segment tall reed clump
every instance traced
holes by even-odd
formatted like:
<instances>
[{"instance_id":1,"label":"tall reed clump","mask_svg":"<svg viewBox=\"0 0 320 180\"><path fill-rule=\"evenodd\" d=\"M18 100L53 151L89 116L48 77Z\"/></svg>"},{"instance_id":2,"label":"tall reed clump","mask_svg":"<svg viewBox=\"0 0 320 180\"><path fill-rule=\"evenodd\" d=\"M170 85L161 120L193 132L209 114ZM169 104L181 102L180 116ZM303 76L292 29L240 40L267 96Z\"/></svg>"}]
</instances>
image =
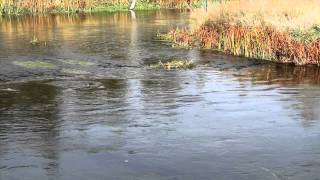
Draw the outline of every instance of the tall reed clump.
<instances>
[{"instance_id":1,"label":"tall reed clump","mask_svg":"<svg viewBox=\"0 0 320 180\"><path fill-rule=\"evenodd\" d=\"M219 50L229 54L267 60L284 63L292 63L298 65L313 64L320 65L320 28L318 24L320 24L320 0L229 0L231 1L216 2L210 3L207 13L202 10L198 10L192 13L191 17L194 21L192 28L189 30L173 30L167 34L166 38L182 46L197 46Z\"/></svg>"}]
</instances>

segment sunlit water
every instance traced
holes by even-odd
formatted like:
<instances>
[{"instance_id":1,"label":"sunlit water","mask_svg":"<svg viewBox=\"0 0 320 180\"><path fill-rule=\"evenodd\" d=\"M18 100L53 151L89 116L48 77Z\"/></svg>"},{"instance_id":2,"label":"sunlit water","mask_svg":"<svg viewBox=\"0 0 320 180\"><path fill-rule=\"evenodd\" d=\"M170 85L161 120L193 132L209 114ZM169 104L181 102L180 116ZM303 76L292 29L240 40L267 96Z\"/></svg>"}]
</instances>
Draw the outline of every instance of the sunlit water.
<instances>
[{"instance_id":1,"label":"sunlit water","mask_svg":"<svg viewBox=\"0 0 320 180\"><path fill-rule=\"evenodd\" d=\"M129 180L179 180L196 179L239 180L278 179L283 180L320 179L320 69L315 67L294 67L220 55L209 51L173 49L166 43L156 40L156 34L177 26L184 27L188 24L186 13L169 11L137 13L135 17L130 13L35 17L9 17L0 19L0 180L33 180L37 179L90 180L106 179ZM147 68L150 64L176 58L193 60L198 66L192 70L166 71ZM39 46L33 46L29 43L35 35L40 42Z\"/></svg>"}]
</instances>

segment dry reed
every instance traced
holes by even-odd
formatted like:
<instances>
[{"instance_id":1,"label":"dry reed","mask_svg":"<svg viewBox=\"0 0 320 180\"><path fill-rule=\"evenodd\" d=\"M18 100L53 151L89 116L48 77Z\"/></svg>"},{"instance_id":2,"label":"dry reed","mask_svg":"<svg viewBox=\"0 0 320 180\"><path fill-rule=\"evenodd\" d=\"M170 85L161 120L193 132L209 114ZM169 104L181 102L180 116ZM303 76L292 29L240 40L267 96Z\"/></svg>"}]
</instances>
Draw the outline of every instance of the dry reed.
<instances>
[{"instance_id":1,"label":"dry reed","mask_svg":"<svg viewBox=\"0 0 320 180\"><path fill-rule=\"evenodd\" d=\"M60 12L62 11L67 12L79 11L81 10L90 9L99 6L104 6L106 7L115 5L116 6L122 6L127 7L131 0L0 0L0 13L11 14L18 14L27 12L32 13ZM156 7L171 8L181 8L187 5L188 0L138 0L138 5L141 4L147 5L148 4L152 4ZM193 0L194 3L200 2L200 0Z\"/></svg>"},{"instance_id":2,"label":"dry reed","mask_svg":"<svg viewBox=\"0 0 320 180\"><path fill-rule=\"evenodd\" d=\"M191 16L194 22L195 27L203 25L206 21L223 22L233 25L250 26L270 26L278 30L299 29L308 29L315 25L320 23L320 0L227 0L222 1L214 1L209 4L207 13L204 9L199 9L194 11Z\"/></svg>"},{"instance_id":3,"label":"dry reed","mask_svg":"<svg viewBox=\"0 0 320 180\"><path fill-rule=\"evenodd\" d=\"M304 1L300 0L272 0L268 1L264 0L235 0L219 3L217 2L210 5L207 15L201 9L193 13L192 17L196 20L192 30L173 30L167 36L167 38L182 46L198 46L205 48L216 49L225 53L234 55L267 60L284 63L292 63L298 65L313 64L320 65L320 31L317 25L320 21L320 11L314 12L309 12L313 9L320 9L320 6L315 7L320 1L314 0L308 0ZM311 29L314 30L311 35L316 35L306 41L304 36L298 34L299 38L293 36L293 32L302 32L303 35ZM303 19L309 17L306 21Z\"/></svg>"}]
</instances>

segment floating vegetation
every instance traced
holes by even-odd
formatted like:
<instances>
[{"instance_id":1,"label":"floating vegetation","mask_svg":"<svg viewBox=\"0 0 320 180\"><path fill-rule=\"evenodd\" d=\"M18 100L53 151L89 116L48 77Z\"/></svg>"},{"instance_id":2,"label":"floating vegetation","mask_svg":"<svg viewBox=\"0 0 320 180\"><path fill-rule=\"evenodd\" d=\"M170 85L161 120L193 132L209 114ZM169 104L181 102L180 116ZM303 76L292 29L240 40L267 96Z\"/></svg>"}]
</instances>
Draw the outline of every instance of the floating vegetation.
<instances>
[{"instance_id":1,"label":"floating vegetation","mask_svg":"<svg viewBox=\"0 0 320 180\"><path fill-rule=\"evenodd\" d=\"M13 64L19 66L30 69L39 69L37 68L44 69L53 69L57 67L53 64L47 62L41 61L14 61Z\"/></svg>"},{"instance_id":2,"label":"floating vegetation","mask_svg":"<svg viewBox=\"0 0 320 180\"><path fill-rule=\"evenodd\" d=\"M37 37L33 36L33 37L30 41L29 43L33 46L40 46L42 43L43 46L47 46L47 42L40 42Z\"/></svg>"},{"instance_id":3,"label":"floating vegetation","mask_svg":"<svg viewBox=\"0 0 320 180\"><path fill-rule=\"evenodd\" d=\"M91 74L89 72L81 70L75 69L62 69L61 72L65 74L78 75L86 75Z\"/></svg>"},{"instance_id":4,"label":"floating vegetation","mask_svg":"<svg viewBox=\"0 0 320 180\"><path fill-rule=\"evenodd\" d=\"M62 60L60 61L66 64L73 65L85 66L89 66L94 65L94 63L86 61L78 60Z\"/></svg>"},{"instance_id":5,"label":"floating vegetation","mask_svg":"<svg viewBox=\"0 0 320 180\"><path fill-rule=\"evenodd\" d=\"M172 61L164 62L160 61L156 64L151 65L150 67L152 68L168 70L186 69L190 69L194 67L195 67L195 65L193 61L187 60L174 60Z\"/></svg>"},{"instance_id":6,"label":"floating vegetation","mask_svg":"<svg viewBox=\"0 0 320 180\"><path fill-rule=\"evenodd\" d=\"M34 46L36 46L40 45L40 43L37 37L33 36L34 37L30 40L30 44Z\"/></svg>"}]
</instances>

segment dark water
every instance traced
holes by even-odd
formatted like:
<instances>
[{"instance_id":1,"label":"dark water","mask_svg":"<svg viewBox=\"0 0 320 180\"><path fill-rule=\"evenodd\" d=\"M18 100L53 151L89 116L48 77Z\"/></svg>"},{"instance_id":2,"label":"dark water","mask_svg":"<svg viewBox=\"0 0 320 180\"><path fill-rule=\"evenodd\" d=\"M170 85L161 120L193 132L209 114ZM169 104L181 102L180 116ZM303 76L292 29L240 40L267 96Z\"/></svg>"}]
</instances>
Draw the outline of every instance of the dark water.
<instances>
[{"instance_id":1,"label":"dark water","mask_svg":"<svg viewBox=\"0 0 320 180\"><path fill-rule=\"evenodd\" d=\"M170 11L137 13L135 20L130 13L35 17L9 17L0 19L0 180L33 180L37 179L92 180L105 179L128 180L181 180L196 179L239 180L278 179L283 180L320 179L320 69L313 67L294 67L225 56L206 51L174 49L162 42L156 40L155 35L177 26L186 26L188 22L184 20L188 14ZM149 64L168 59L183 58L193 60L197 65L196 69L179 71L164 71L147 68ZM35 34L40 42L39 46L31 46L29 42Z\"/></svg>"}]
</instances>

